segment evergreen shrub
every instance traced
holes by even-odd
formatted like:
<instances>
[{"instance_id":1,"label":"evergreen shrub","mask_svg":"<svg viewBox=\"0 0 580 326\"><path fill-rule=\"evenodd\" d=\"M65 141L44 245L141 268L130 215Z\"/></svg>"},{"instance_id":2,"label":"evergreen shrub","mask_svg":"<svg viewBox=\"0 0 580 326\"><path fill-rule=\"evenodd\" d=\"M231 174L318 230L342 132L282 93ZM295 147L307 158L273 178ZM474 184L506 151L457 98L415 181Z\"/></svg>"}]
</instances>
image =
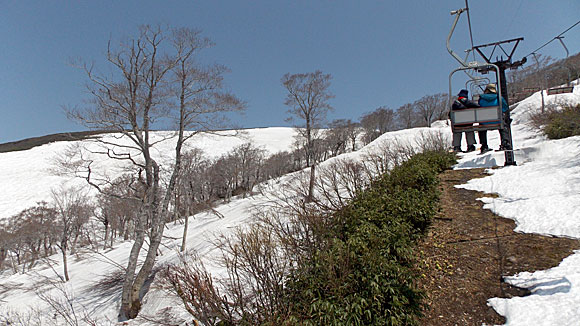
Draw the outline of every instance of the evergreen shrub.
<instances>
[{"instance_id":1,"label":"evergreen shrub","mask_svg":"<svg viewBox=\"0 0 580 326\"><path fill-rule=\"evenodd\" d=\"M418 237L424 233L438 209L438 174L455 163L455 156L446 152L427 152L416 155L373 182L370 188L362 192L347 206L336 214L334 225L325 231L323 237L326 243L305 266L297 266L287 283L289 295L287 299L292 313L283 324L290 325L415 325L421 313L423 294L415 286L416 274L413 269L413 248Z\"/></svg>"}]
</instances>

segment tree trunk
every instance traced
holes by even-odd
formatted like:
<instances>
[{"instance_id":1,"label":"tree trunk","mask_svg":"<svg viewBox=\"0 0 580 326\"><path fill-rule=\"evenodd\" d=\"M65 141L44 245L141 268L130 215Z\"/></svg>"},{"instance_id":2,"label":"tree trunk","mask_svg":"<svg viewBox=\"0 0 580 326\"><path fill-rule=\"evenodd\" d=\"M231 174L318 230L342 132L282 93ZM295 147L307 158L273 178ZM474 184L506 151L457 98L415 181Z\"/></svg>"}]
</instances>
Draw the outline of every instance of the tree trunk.
<instances>
[{"instance_id":1,"label":"tree trunk","mask_svg":"<svg viewBox=\"0 0 580 326\"><path fill-rule=\"evenodd\" d=\"M315 174L315 172L316 164L314 159L310 171L310 177L309 184L308 195L306 199L306 202L312 202L314 198L313 195L314 197L313 191L314 193Z\"/></svg>"},{"instance_id":2,"label":"tree trunk","mask_svg":"<svg viewBox=\"0 0 580 326\"><path fill-rule=\"evenodd\" d=\"M139 254L144 243L145 233L144 227L147 214L143 208L141 212L137 218L135 234L135 241L132 246L126 271L123 283L123 287L121 299L121 305L118 320L123 321L134 318L137 314L140 308L141 307L134 307L133 302L135 300L132 295L132 291Z\"/></svg>"},{"instance_id":3,"label":"tree trunk","mask_svg":"<svg viewBox=\"0 0 580 326\"><path fill-rule=\"evenodd\" d=\"M151 275L156 259L158 249L162 239L162 235L165 225L164 223L151 232L152 234L150 238L150 244L147 251L147 255L140 269L129 288L129 299L125 304L125 310L123 311L128 319L132 319L136 318L141 308L141 292L146 280Z\"/></svg>"},{"instance_id":4,"label":"tree trunk","mask_svg":"<svg viewBox=\"0 0 580 326\"><path fill-rule=\"evenodd\" d=\"M314 146L312 138L312 134L310 116L308 113L306 116L306 123L307 157L309 160L310 172L309 187L307 196L306 201L308 203L313 201L313 195L315 175L316 161L314 150Z\"/></svg>"},{"instance_id":5,"label":"tree trunk","mask_svg":"<svg viewBox=\"0 0 580 326\"><path fill-rule=\"evenodd\" d=\"M186 210L185 215L184 228L183 233L182 242L180 250L182 252L184 252L186 247L186 242L188 227L188 221L190 213L189 207L187 207Z\"/></svg>"},{"instance_id":6,"label":"tree trunk","mask_svg":"<svg viewBox=\"0 0 580 326\"><path fill-rule=\"evenodd\" d=\"M150 175L146 179L150 180L148 194L146 194L144 207L142 208L143 212L137 220L139 224L135 242L131 251L130 257L123 286L123 291L121 299L121 309L119 315L119 321L123 321L129 319L134 319L138 314L141 308L141 293L146 280L151 275L156 259L158 249L161 242L166 221L167 221L169 212L168 208L171 195L175 187L177 175L179 174L181 137L180 136L177 147L176 166L169 183L166 189L166 193L161 202L159 195L159 165L147 155L145 159L150 161L151 170ZM150 217L149 236L149 246L146 257L136 275L135 274L138 257L144 242L147 217Z\"/></svg>"},{"instance_id":7,"label":"tree trunk","mask_svg":"<svg viewBox=\"0 0 580 326\"><path fill-rule=\"evenodd\" d=\"M63 260L63 270L66 283L67 282L70 280L68 272L68 268L66 251L67 247L65 242L65 244L61 243L61 249Z\"/></svg>"},{"instance_id":8,"label":"tree trunk","mask_svg":"<svg viewBox=\"0 0 580 326\"><path fill-rule=\"evenodd\" d=\"M123 235L123 240L125 241L129 240L129 223L130 222L126 221L122 229Z\"/></svg>"},{"instance_id":9,"label":"tree trunk","mask_svg":"<svg viewBox=\"0 0 580 326\"><path fill-rule=\"evenodd\" d=\"M45 256L49 256L49 253L52 253L52 250L48 240L46 236L45 236L43 240L43 244L44 254Z\"/></svg>"},{"instance_id":10,"label":"tree trunk","mask_svg":"<svg viewBox=\"0 0 580 326\"><path fill-rule=\"evenodd\" d=\"M13 269L14 273L18 273L18 267L19 263L14 261L14 256L19 254L15 253L15 255L10 255L11 259L12 271Z\"/></svg>"},{"instance_id":11,"label":"tree trunk","mask_svg":"<svg viewBox=\"0 0 580 326\"><path fill-rule=\"evenodd\" d=\"M0 248L0 270L2 269L3 265L4 262L7 255L7 250L3 248Z\"/></svg>"},{"instance_id":12,"label":"tree trunk","mask_svg":"<svg viewBox=\"0 0 580 326\"><path fill-rule=\"evenodd\" d=\"M104 223L105 225L104 235L104 239L103 243L104 243L103 249L105 250L107 247L108 238L109 232L109 223ZM112 235L111 236L112 238Z\"/></svg>"}]
</instances>

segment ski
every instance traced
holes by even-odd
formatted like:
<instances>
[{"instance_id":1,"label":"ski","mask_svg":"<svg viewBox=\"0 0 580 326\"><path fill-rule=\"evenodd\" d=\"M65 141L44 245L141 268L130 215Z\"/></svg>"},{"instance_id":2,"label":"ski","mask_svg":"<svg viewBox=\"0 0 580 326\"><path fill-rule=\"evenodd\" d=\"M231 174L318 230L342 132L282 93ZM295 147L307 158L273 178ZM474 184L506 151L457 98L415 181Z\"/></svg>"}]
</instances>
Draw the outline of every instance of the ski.
<instances>
[{"instance_id":1,"label":"ski","mask_svg":"<svg viewBox=\"0 0 580 326\"><path fill-rule=\"evenodd\" d=\"M498 149L493 151L498 152L511 152L518 151L521 149L514 149L510 150L504 149Z\"/></svg>"}]
</instances>

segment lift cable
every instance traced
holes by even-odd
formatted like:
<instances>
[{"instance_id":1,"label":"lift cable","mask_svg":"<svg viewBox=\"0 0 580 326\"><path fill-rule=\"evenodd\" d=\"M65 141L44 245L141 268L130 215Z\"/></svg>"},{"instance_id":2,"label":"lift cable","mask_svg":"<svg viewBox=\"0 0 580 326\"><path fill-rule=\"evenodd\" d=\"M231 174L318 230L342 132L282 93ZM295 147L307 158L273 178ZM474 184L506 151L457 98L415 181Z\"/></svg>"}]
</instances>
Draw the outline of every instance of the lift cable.
<instances>
[{"instance_id":1,"label":"lift cable","mask_svg":"<svg viewBox=\"0 0 580 326\"><path fill-rule=\"evenodd\" d=\"M526 57L535 53L549 44L555 40L561 40L562 35L564 34L579 24L580 24L580 20L574 24L561 33L550 40L537 49L525 56Z\"/></svg>"},{"instance_id":2,"label":"lift cable","mask_svg":"<svg viewBox=\"0 0 580 326\"><path fill-rule=\"evenodd\" d=\"M503 34L508 34L510 31L514 23L516 18L520 12L521 7L523 3L523 0L520 0L520 2L516 10L515 9L515 13L510 22L510 23L507 28L506 33Z\"/></svg>"},{"instance_id":3,"label":"lift cable","mask_svg":"<svg viewBox=\"0 0 580 326\"><path fill-rule=\"evenodd\" d=\"M466 9L467 13L467 17L469 30L471 45L471 50L473 55L473 59L475 62L475 53L473 53L474 45L473 39L472 30L470 19L470 12L468 2L468 0L465 0Z\"/></svg>"}]
</instances>

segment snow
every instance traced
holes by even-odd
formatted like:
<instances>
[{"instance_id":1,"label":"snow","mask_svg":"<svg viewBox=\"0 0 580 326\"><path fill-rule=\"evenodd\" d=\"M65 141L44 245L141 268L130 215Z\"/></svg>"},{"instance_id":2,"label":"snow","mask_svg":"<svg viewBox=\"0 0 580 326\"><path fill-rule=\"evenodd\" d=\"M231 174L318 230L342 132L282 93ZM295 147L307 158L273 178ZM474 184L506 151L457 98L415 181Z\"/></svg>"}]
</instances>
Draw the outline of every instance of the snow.
<instances>
[{"instance_id":1,"label":"snow","mask_svg":"<svg viewBox=\"0 0 580 326\"><path fill-rule=\"evenodd\" d=\"M103 290L97 283L125 267L132 242L119 243L112 249L99 252L86 252L69 256L69 267L70 281L62 288L51 285L62 277L62 261L59 255L50 256L48 261L23 274L19 273L11 275L7 272L0 274L0 286L17 287L7 293L0 292L0 314L29 314L31 309L43 311L43 315L50 316L49 309L44 301L39 298L39 294L46 294L52 297L60 297L65 293L74 300L77 311L85 311L101 321L111 321L116 320L120 298L120 291ZM60 142L52 143L24 151L0 154L0 170L4 171L0 177L0 220L6 219L41 200L50 201L51 190L61 184L85 184L82 180L68 176L54 176L52 172L56 158L70 147L80 145L91 150L98 150L102 144L86 141ZM271 154L290 149L294 140L295 130L291 128L272 128L248 129L241 132L225 131L214 134L196 135L186 146L202 149L208 157L219 157L236 147L251 140L255 146L265 149ZM226 233L231 227L244 223L250 215L249 211L255 204L256 198L236 199L215 209L224 217L220 218L211 213L199 214L192 219L188 233L188 247L196 250L202 255L209 255L213 248L211 241L218 233ZM119 161L109 160L100 155L93 155L97 173L103 175L123 172ZM165 241L161 249L165 253L156 262L160 265L167 262L177 262L179 258L178 250L181 240ZM169 164L175 143L166 139L155 146L155 154L162 164ZM150 300L146 297L147 305L144 309L153 311L177 304L170 297L163 300ZM184 228L180 225L171 225L164 235L169 238L180 239ZM131 144L127 139L119 139L115 134L103 135L102 140L122 145ZM156 132L152 141L161 140L172 134L169 132Z\"/></svg>"},{"instance_id":2,"label":"snow","mask_svg":"<svg viewBox=\"0 0 580 326\"><path fill-rule=\"evenodd\" d=\"M475 153L461 154L456 169L479 167L490 168L488 177L472 180L458 187L498 194L497 198L481 198L487 209L516 222L516 231L574 238L580 238L580 136L559 140L549 140L529 125L530 114L541 109L541 95L536 93L518 104L512 113L516 166L503 167L505 153L492 151L482 155ZM562 261L559 266L545 271L530 271L507 277L509 283L531 289L532 295L508 299L490 298L489 304L507 319L506 325L577 325L580 318L580 250ZM4 219L42 199L48 199L51 187L61 182L75 182L62 177L52 176L49 170L56 154L65 151L69 143L59 142L20 152L0 154L0 219ZM66 284L66 292L74 297L77 307L86 310L102 320L116 320L120 293L96 287L95 283L125 265L131 242L117 244L111 249L97 253L82 253L77 257L71 256L69 269L72 280ZM246 225L252 221L252 208L270 199L266 194L245 198L235 198L230 202L216 208L223 218L211 213L201 213L190 219L187 245L209 261L217 254L210 242L216 235L229 232L235 226ZM46 264L39 265L30 272L13 274L7 272L1 275L0 286L23 284L22 289L0 293L0 314L11 311L23 313L34 307L47 312L46 303L39 299L37 292L59 293L44 280L56 280L62 269L60 256L51 257L51 268ZM418 128L386 133L376 141L356 152L345 154L323 163L321 167L340 159L361 160L367 155L380 150L381 143L394 141L414 144L426 132L441 132L450 138L451 132L445 122L438 122L431 128ZM294 132L288 128L248 129L246 135L272 153L290 148ZM242 138L207 136L197 136L190 145L204 149L209 155L218 156L243 142ZM178 248L183 225L172 223L166 231L167 240L162 247L157 264L173 263L179 260ZM143 309L151 314L167 307L176 308L180 303L162 291L152 288L145 298ZM580 104L580 87L576 87L574 93L549 96L545 96L547 105L567 103ZM281 191L284 184L294 181L301 171L269 183L268 191ZM487 133L490 147L499 147L499 132L492 131ZM120 168L107 161L101 163L101 173L114 173ZM171 141L160 143L158 155L172 152Z\"/></svg>"},{"instance_id":3,"label":"snow","mask_svg":"<svg viewBox=\"0 0 580 326\"><path fill-rule=\"evenodd\" d=\"M518 165L489 170L490 176L480 179L475 179L460 187L468 189L498 194L498 198L479 198L485 203L484 207L501 216L512 219L516 222L516 232L568 237L580 239L580 136L557 140L548 140L529 126L529 115L541 110L541 96L539 92L523 101L514 109L512 131L514 140L515 158ZM527 325L578 325L580 318L580 249L562 261L559 266L545 271L523 272L506 278L507 282L517 286L530 289L532 294L526 297L504 298L491 298L488 302L498 313L506 317L506 325L512 326ZM471 153L463 156L456 168L503 166L504 152L493 152L479 156ZM547 106L555 104L580 104L580 87L576 86L573 93L548 96L544 95ZM498 132L488 132L489 143L497 147L499 143Z\"/></svg>"},{"instance_id":4,"label":"snow","mask_svg":"<svg viewBox=\"0 0 580 326\"><path fill-rule=\"evenodd\" d=\"M57 166L56 161L69 147L83 145L92 151L99 150L102 146L97 142L86 141L55 142L23 151L4 153L0 154L0 194L0 221L16 214L24 209L32 206L42 200L49 201L51 197L51 190L60 184L69 185L73 184L87 186L81 179L72 179L68 176L55 176L52 172ZM230 151L235 147L251 141L258 147L266 150L271 154L290 149L295 132L292 128L277 127L271 128L245 129L238 135L231 131L223 131L212 134L198 134L186 143L185 149L193 147L201 149L208 157L218 157ZM91 155L96 161L94 167L99 175L114 174L120 174L122 166L121 162L105 159L103 155ZM159 158L161 163L170 164L174 149L174 142L170 139L161 142L154 147L153 155ZM118 139L114 134L106 134L101 137L104 141L127 146L131 144L128 139ZM158 141L173 134L169 132L155 132L152 142Z\"/></svg>"}]
</instances>

